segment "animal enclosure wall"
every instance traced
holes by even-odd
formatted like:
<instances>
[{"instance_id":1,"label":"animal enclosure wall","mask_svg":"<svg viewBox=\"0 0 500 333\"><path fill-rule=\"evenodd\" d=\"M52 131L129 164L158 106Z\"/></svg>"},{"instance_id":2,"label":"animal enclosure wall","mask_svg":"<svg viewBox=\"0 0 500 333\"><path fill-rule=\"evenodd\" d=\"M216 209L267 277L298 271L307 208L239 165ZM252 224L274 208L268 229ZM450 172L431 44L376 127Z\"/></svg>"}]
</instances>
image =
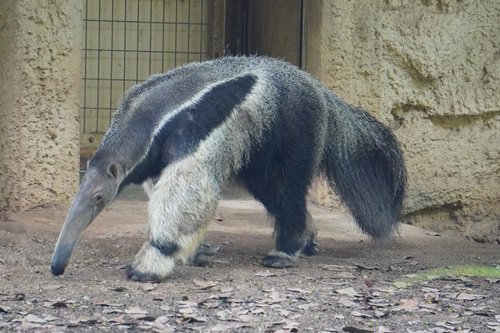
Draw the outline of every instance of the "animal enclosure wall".
<instances>
[{"instance_id":1,"label":"animal enclosure wall","mask_svg":"<svg viewBox=\"0 0 500 333\"><path fill-rule=\"evenodd\" d=\"M78 187L78 142L79 138L78 123L79 85L81 17L81 2L70 0L1 0L0 8L0 96L0 221L7 216L9 212L69 200Z\"/></svg>"},{"instance_id":2,"label":"animal enclosure wall","mask_svg":"<svg viewBox=\"0 0 500 333\"><path fill-rule=\"evenodd\" d=\"M347 101L363 107L390 126L395 132L405 153L409 175L408 196L406 202L406 222L465 235L478 241L500 243L500 73L499 40L500 4L499 0L427 1L389 0L335 1L316 2L315 28L318 33L315 41L316 55L309 58L308 69Z\"/></svg>"},{"instance_id":3,"label":"animal enclosure wall","mask_svg":"<svg viewBox=\"0 0 500 333\"><path fill-rule=\"evenodd\" d=\"M81 163L83 167L100 142L110 123L112 115L119 104L125 91L133 85L144 80L152 74L165 72L185 63L207 59L211 52L211 31L212 1L208 0L84 0L81 74L82 78L80 112L81 150Z\"/></svg>"}]
</instances>

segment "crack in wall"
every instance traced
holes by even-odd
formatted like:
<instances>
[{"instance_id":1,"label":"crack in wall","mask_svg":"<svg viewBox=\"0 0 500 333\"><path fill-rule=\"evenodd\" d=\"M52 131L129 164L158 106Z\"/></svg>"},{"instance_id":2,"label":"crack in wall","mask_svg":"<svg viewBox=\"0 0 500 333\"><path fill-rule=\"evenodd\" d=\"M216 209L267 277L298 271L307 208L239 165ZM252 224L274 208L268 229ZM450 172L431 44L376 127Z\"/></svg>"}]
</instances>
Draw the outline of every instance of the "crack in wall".
<instances>
[{"instance_id":1,"label":"crack in wall","mask_svg":"<svg viewBox=\"0 0 500 333\"><path fill-rule=\"evenodd\" d=\"M454 114L446 115L429 115L429 118L434 125L443 128L461 128L474 125L478 122L482 122L485 123L500 115L500 110L490 111L484 112L480 114L474 115L452 115Z\"/></svg>"}]
</instances>

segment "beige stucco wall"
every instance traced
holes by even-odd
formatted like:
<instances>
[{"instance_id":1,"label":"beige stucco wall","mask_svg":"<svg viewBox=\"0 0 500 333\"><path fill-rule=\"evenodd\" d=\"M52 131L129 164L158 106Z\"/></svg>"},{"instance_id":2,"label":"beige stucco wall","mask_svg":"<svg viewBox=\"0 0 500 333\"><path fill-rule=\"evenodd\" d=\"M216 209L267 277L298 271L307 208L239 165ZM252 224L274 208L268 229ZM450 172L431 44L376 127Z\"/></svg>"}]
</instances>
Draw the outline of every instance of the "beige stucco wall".
<instances>
[{"instance_id":1,"label":"beige stucco wall","mask_svg":"<svg viewBox=\"0 0 500 333\"><path fill-rule=\"evenodd\" d=\"M78 183L79 153L79 130L78 119L80 64L81 2L68 0L1 0L0 5L0 87L0 219L8 211L28 208L42 204L66 201L75 191Z\"/></svg>"},{"instance_id":2,"label":"beige stucco wall","mask_svg":"<svg viewBox=\"0 0 500 333\"><path fill-rule=\"evenodd\" d=\"M393 129L401 143L406 158L409 175L409 186L405 209L407 221L440 230L454 230L481 241L500 241L500 1L494 0L421 0L366 0L362 1L324 0L321 6L320 36L313 40L321 51L308 60L309 69L347 101L362 106Z\"/></svg>"}]
</instances>

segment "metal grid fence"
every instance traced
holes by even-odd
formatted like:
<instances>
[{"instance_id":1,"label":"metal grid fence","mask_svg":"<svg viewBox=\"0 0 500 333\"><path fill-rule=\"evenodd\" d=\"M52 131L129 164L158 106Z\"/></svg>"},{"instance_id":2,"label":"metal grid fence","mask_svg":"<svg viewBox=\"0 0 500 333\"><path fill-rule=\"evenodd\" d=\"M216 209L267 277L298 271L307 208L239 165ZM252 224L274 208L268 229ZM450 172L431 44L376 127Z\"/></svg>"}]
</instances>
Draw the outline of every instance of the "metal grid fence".
<instances>
[{"instance_id":1,"label":"metal grid fence","mask_svg":"<svg viewBox=\"0 0 500 333\"><path fill-rule=\"evenodd\" d=\"M82 145L96 146L100 140L99 136L106 131L110 124L112 114L121 100L125 91L131 86L146 79L149 75L166 71L187 62L203 60L210 56L210 42L211 0L84 0L84 35L82 49L82 81L80 118L82 138L89 137L82 140Z\"/></svg>"}]
</instances>

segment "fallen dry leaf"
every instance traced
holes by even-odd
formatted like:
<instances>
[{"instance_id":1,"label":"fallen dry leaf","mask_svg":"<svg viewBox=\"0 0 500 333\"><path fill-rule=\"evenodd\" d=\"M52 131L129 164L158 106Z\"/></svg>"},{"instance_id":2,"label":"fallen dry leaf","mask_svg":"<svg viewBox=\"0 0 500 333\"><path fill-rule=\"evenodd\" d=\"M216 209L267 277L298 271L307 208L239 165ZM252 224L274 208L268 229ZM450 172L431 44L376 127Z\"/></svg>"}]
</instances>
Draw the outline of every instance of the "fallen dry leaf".
<instances>
[{"instance_id":1,"label":"fallen dry leaf","mask_svg":"<svg viewBox=\"0 0 500 333\"><path fill-rule=\"evenodd\" d=\"M374 284L373 280L369 278L369 277L365 275L364 277L363 275L363 281L366 287L368 288L372 288Z\"/></svg>"},{"instance_id":2,"label":"fallen dry leaf","mask_svg":"<svg viewBox=\"0 0 500 333\"><path fill-rule=\"evenodd\" d=\"M103 313L106 314L115 314L124 313L124 310L120 309L112 308L111 309L107 309L103 310Z\"/></svg>"},{"instance_id":3,"label":"fallen dry leaf","mask_svg":"<svg viewBox=\"0 0 500 333\"><path fill-rule=\"evenodd\" d=\"M347 327L343 327L342 330L343 332L354 333L375 333L374 331L360 328L358 328L350 326L345 326Z\"/></svg>"},{"instance_id":4,"label":"fallen dry leaf","mask_svg":"<svg viewBox=\"0 0 500 333\"><path fill-rule=\"evenodd\" d=\"M157 284L149 283L145 283L141 284L141 289L145 291L151 291L157 288Z\"/></svg>"},{"instance_id":5,"label":"fallen dry leaf","mask_svg":"<svg viewBox=\"0 0 500 333\"><path fill-rule=\"evenodd\" d=\"M387 316L388 313L383 311L377 310L374 311L374 316L378 318L381 318Z\"/></svg>"},{"instance_id":6,"label":"fallen dry leaf","mask_svg":"<svg viewBox=\"0 0 500 333\"><path fill-rule=\"evenodd\" d=\"M310 294L311 292L311 291L299 288L286 288L286 290L293 292L304 294Z\"/></svg>"},{"instance_id":7,"label":"fallen dry leaf","mask_svg":"<svg viewBox=\"0 0 500 333\"><path fill-rule=\"evenodd\" d=\"M178 301L177 303L180 309L181 308L190 307L194 307L194 308L198 307L198 302L190 301Z\"/></svg>"},{"instance_id":8,"label":"fallen dry leaf","mask_svg":"<svg viewBox=\"0 0 500 333\"><path fill-rule=\"evenodd\" d=\"M367 313L361 312L355 310L351 312L351 315L355 317L370 318L374 317L373 316Z\"/></svg>"},{"instance_id":9,"label":"fallen dry leaf","mask_svg":"<svg viewBox=\"0 0 500 333\"><path fill-rule=\"evenodd\" d=\"M382 298L373 298L368 300L368 304L372 306L372 307L381 308L385 308L393 304L389 300Z\"/></svg>"},{"instance_id":10,"label":"fallen dry leaf","mask_svg":"<svg viewBox=\"0 0 500 333\"><path fill-rule=\"evenodd\" d=\"M250 315L244 314L242 315L240 315L237 317L239 321L246 323L250 322L254 320L254 317Z\"/></svg>"},{"instance_id":11,"label":"fallen dry leaf","mask_svg":"<svg viewBox=\"0 0 500 333\"><path fill-rule=\"evenodd\" d=\"M340 297L340 300L339 298L338 303L345 307L358 307L361 305L358 303L354 302L350 299L345 297Z\"/></svg>"},{"instance_id":12,"label":"fallen dry leaf","mask_svg":"<svg viewBox=\"0 0 500 333\"><path fill-rule=\"evenodd\" d=\"M378 268L374 266L368 266L356 263L355 263L352 265L358 269L365 270L377 270Z\"/></svg>"},{"instance_id":13,"label":"fallen dry leaf","mask_svg":"<svg viewBox=\"0 0 500 333\"><path fill-rule=\"evenodd\" d=\"M170 306L165 304L165 305L160 306L160 309L164 311L168 311L167 312L171 311L171 307Z\"/></svg>"},{"instance_id":14,"label":"fallen dry leaf","mask_svg":"<svg viewBox=\"0 0 500 333\"><path fill-rule=\"evenodd\" d=\"M232 293L234 290L234 288L230 287L224 287L220 290L222 294L223 293L225 294L229 293Z\"/></svg>"},{"instance_id":15,"label":"fallen dry leaf","mask_svg":"<svg viewBox=\"0 0 500 333\"><path fill-rule=\"evenodd\" d=\"M74 301L70 301L63 299L59 299L61 300L53 300L45 302L42 304L46 307L53 308L67 308L68 306L68 304L74 304Z\"/></svg>"},{"instance_id":16,"label":"fallen dry leaf","mask_svg":"<svg viewBox=\"0 0 500 333\"><path fill-rule=\"evenodd\" d=\"M318 266L321 267L319 268L329 271L334 271L339 272L346 271L347 269L347 267L342 265L332 265L322 264Z\"/></svg>"},{"instance_id":17,"label":"fallen dry leaf","mask_svg":"<svg viewBox=\"0 0 500 333\"><path fill-rule=\"evenodd\" d=\"M284 325L283 326L284 329L291 330L297 330L299 324L298 322L290 321L286 321Z\"/></svg>"},{"instance_id":18,"label":"fallen dry leaf","mask_svg":"<svg viewBox=\"0 0 500 333\"><path fill-rule=\"evenodd\" d=\"M156 317L150 315L146 315L144 316L138 316L134 317L134 319L139 321L154 322L156 319Z\"/></svg>"},{"instance_id":19,"label":"fallen dry leaf","mask_svg":"<svg viewBox=\"0 0 500 333\"><path fill-rule=\"evenodd\" d=\"M125 316L123 315L119 315L121 316L118 316L107 319L107 322L114 323L116 323L121 324L125 322Z\"/></svg>"},{"instance_id":20,"label":"fallen dry leaf","mask_svg":"<svg viewBox=\"0 0 500 333\"><path fill-rule=\"evenodd\" d=\"M220 320L226 321L233 320L233 316L232 312L228 309L223 310L219 311L216 314L217 318Z\"/></svg>"},{"instance_id":21,"label":"fallen dry leaf","mask_svg":"<svg viewBox=\"0 0 500 333\"><path fill-rule=\"evenodd\" d=\"M351 287L347 287L349 288L343 288L335 290L338 294L344 295L352 297L356 297L359 296L359 295L355 289Z\"/></svg>"},{"instance_id":22,"label":"fallen dry leaf","mask_svg":"<svg viewBox=\"0 0 500 333\"><path fill-rule=\"evenodd\" d=\"M125 304L119 303L110 303L103 300L97 299L92 301L92 304L96 306L109 307L123 307L124 305Z\"/></svg>"},{"instance_id":23,"label":"fallen dry leaf","mask_svg":"<svg viewBox=\"0 0 500 333\"><path fill-rule=\"evenodd\" d=\"M394 310L397 311L407 311L409 312L417 310L419 307L419 302L417 299L413 298L411 299L403 299L401 304L397 306Z\"/></svg>"},{"instance_id":24,"label":"fallen dry leaf","mask_svg":"<svg viewBox=\"0 0 500 333\"><path fill-rule=\"evenodd\" d=\"M11 307L4 305L0 304L0 313L8 313L10 311Z\"/></svg>"},{"instance_id":25,"label":"fallen dry leaf","mask_svg":"<svg viewBox=\"0 0 500 333\"><path fill-rule=\"evenodd\" d=\"M191 314L183 316L181 322L186 323L193 323L197 322L199 323L203 323L208 321L208 318L204 316L201 314Z\"/></svg>"},{"instance_id":26,"label":"fallen dry leaf","mask_svg":"<svg viewBox=\"0 0 500 333\"><path fill-rule=\"evenodd\" d=\"M231 332L238 332L242 330L243 328L248 327L248 325L244 323L217 323L216 325L210 328L210 332L224 332L222 333Z\"/></svg>"},{"instance_id":27,"label":"fallen dry leaf","mask_svg":"<svg viewBox=\"0 0 500 333\"><path fill-rule=\"evenodd\" d=\"M64 288L66 287L60 284L50 284L48 285L42 286L42 289L46 291L52 291Z\"/></svg>"},{"instance_id":28,"label":"fallen dry leaf","mask_svg":"<svg viewBox=\"0 0 500 333\"><path fill-rule=\"evenodd\" d=\"M354 279L356 276L349 272L339 272L332 276L332 278L337 279Z\"/></svg>"},{"instance_id":29,"label":"fallen dry leaf","mask_svg":"<svg viewBox=\"0 0 500 333\"><path fill-rule=\"evenodd\" d=\"M81 325L93 325L98 322L97 321L96 319L88 317L78 317L78 318L70 320L67 322L70 324L78 326Z\"/></svg>"},{"instance_id":30,"label":"fallen dry leaf","mask_svg":"<svg viewBox=\"0 0 500 333\"><path fill-rule=\"evenodd\" d=\"M457 301L458 300L464 300L468 301L473 300L479 300L484 298L488 296L486 295L473 294L465 293L461 293L456 296Z\"/></svg>"},{"instance_id":31,"label":"fallen dry leaf","mask_svg":"<svg viewBox=\"0 0 500 333\"><path fill-rule=\"evenodd\" d=\"M271 277L276 276L276 273L273 273L268 270L264 271L260 271L254 274L257 276L264 277Z\"/></svg>"},{"instance_id":32,"label":"fallen dry leaf","mask_svg":"<svg viewBox=\"0 0 500 333\"><path fill-rule=\"evenodd\" d=\"M194 314L197 310L195 308L189 307L181 307L183 308L179 308L178 312L182 314L183 315L189 315Z\"/></svg>"},{"instance_id":33,"label":"fallen dry leaf","mask_svg":"<svg viewBox=\"0 0 500 333\"><path fill-rule=\"evenodd\" d=\"M169 316L160 316L155 319L155 322L158 323L163 324L168 323L169 319L170 320Z\"/></svg>"},{"instance_id":34,"label":"fallen dry leaf","mask_svg":"<svg viewBox=\"0 0 500 333\"><path fill-rule=\"evenodd\" d=\"M48 322L46 320L41 318L37 316L32 314L28 314L24 319L25 321L33 323L37 323L42 324L40 323L44 323Z\"/></svg>"},{"instance_id":35,"label":"fallen dry leaf","mask_svg":"<svg viewBox=\"0 0 500 333\"><path fill-rule=\"evenodd\" d=\"M251 310L251 313L255 315L262 314L266 313L265 312L262 308L255 308ZM286 315L282 313L282 315L286 317Z\"/></svg>"},{"instance_id":36,"label":"fallen dry leaf","mask_svg":"<svg viewBox=\"0 0 500 333\"><path fill-rule=\"evenodd\" d=\"M218 285L218 282L212 281L207 281L194 279L193 281L194 283L198 288L199 289L209 289L214 287Z\"/></svg>"},{"instance_id":37,"label":"fallen dry leaf","mask_svg":"<svg viewBox=\"0 0 500 333\"><path fill-rule=\"evenodd\" d=\"M135 306L136 307L131 307L124 310L125 313L131 315L145 315L149 312L139 307Z\"/></svg>"},{"instance_id":38,"label":"fallen dry leaf","mask_svg":"<svg viewBox=\"0 0 500 333\"><path fill-rule=\"evenodd\" d=\"M199 312L198 308L198 304L197 302L187 301L180 301L179 303L178 301L179 307L178 312L182 315L182 319L181 321L182 323L191 322L204 322L208 321L208 318Z\"/></svg>"},{"instance_id":39,"label":"fallen dry leaf","mask_svg":"<svg viewBox=\"0 0 500 333\"><path fill-rule=\"evenodd\" d=\"M388 333L392 332L391 330L383 326L379 326L376 332L377 333Z\"/></svg>"},{"instance_id":40,"label":"fallen dry leaf","mask_svg":"<svg viewBox=\"0 0 500 333\"><path fill-rule=\"evenodd\" d=\"M298 308L302 310L309 310L313 308L316 308L320 305L317 303L309 303L305 304L302 304L297 307Z\"/></svg>"},{"instance_id":41,"label":"fallen dry leaf","mask_svg":"<svg viewBox=\"0 0 500 333\"><path fill-rule=\"evenodd\" d=\"M441 322L437 322L436 321L435 326L444 328L448 330L455 331L456 331L454 326L447 324L449 323Z\"/></svg>"},{"instance_id":42,"label":"fallen dry leaf","mask_svg":"<svg viewBox=\"0 0 500 333\"><path fill-rule=\"evenodd\" d=\"M487 327L493 330L493 332L498 333L500 332L500 326L492 326L487 324Z\"/></svg>"},{"instance_id":43,"label":"fallen dry leaf","mask_svg":"<svg viewBox=\"0 0 500 333\"><path fill-rule=\"evenodd\" d=\"M47 321L47 322L51 322L57 320L58 318L49 314L47 314L43 316L43 319Z\"/></svg>"},{"instance_id":44,"label":"fallen dry leaf","mask_svg":"<svg viewBox=\"0 0 500 333\"><path fill-rule=\"evenodd\" d=\"M286 300L286 297L284 297L281 295L276 291L275 291L271 293L269 298L265 301L269 304L274 304L281 303Z\"/></svg>"}]
</instances>

